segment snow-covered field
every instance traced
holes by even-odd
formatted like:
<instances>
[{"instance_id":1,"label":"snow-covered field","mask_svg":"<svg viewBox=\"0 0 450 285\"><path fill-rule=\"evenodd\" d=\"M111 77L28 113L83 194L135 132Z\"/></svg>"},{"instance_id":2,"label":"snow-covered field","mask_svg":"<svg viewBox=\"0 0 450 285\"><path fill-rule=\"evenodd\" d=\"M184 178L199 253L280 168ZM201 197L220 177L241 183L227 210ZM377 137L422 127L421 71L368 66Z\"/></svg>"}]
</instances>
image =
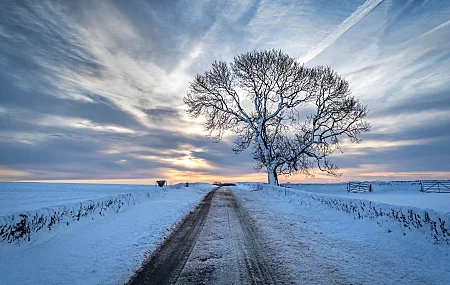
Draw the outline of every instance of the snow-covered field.
<instances>
[{"instance_id":1,"label":"snow-covered field","mask_svg":"<svg viewBox=\"0 0 450 285\"><path fill-rule=\"evenodd\" d=\"M292 188L282 187L273 187L261 184L248 183L241 185L263 189L271 189L284 195L292 197L305 207L314 207L321 209L343 212L349 214L355 219L368 219L372 220L389 232L398 231L404 235L417 234L422 238L440 244L450 245L450 212L446 209L450 206L445 202L450 194L438 193L419 193L413 188L416 182L386 183L373 183L373 192L355 193L347 193L343 184L330 184L288 185Z\"/></svg>"},{"instance_id":2,"label":"snow-covered field","mask_svg":"<svg viewBox=\"0 0 450 285\"><path fill-rule=\"evenodd\" d=\"M78 190L76 185L65 185L61 187L73 187L75 194L68 194L65 198L58 194L59 184L51 184L53 193L46 197L56 196L69 203L25 212L20 210L31 208L18 205L13 212L0 217L0 227L3 235L25 215L29 218L24 223L31 232L28 239L18 238L9 241L0 239L0 284L123 284L140 266L146 255L152 252L163 239L171 232L173 228L187 213L195 208L212 186L207 184L196 184L189 187L172 186L161 189L149 187L144 191L141 187L131 185L115 188L108 185L82 185ZM34 194L34 205L43 205L44 200ZM95 197L95 199L74 203L83 199L80 193L87 193L86 197ZM42 189L47 185L33 184ZM126 194L116 194L126 192L125 188L131 190ZM113 195L108 189L116 189ZM79 211L82 215L74 215L75 211ZM32 227L38 224L44 227ZM47 188L46 194L52 192ZM39 216L43 219L33 219ZM50 204L55 205L54 199ZM94 193L89 193L88 188Z\"/></svg>"},{"instance_id":3,"label":"snow-covered field","mask_svg":"<svg viewBox=\"0 0 450 285\"><path fill-rule=\"evenodd\" d=\"M425 193L420 191L420 185L418 181L404 181L382 182L370 182L372 186L373 191L371 192L351 193L347 192L347 183L325 184L283 184L282 186L309 192L336 195L344 197L367 200L389 204L403 206L408 206L426 209L426 208L443 212L450 212L450 193Z\"/></svg>"},{"instance_id":4,"label":"snow-covered field","mask_svg":"<svg viewBox=\"0 0 450 285\"><path fill-rule=\"evenodd\" d=\"M346 184L289 184L293 188L275 187L254 183L241 183L231 188L263 234L268 237L267 246L273 247L297 281L307 284L448 284L450 277L450 194L421 193L416 182L375 182L371 193L346 193ZM140 266L142 262L174 228L200 201L213 186L206 184L192 184L187 188L181 185L159 188L143 185L100 185L13 183L0 183L0 284L123 284Z\"/></svg>"},{"instance_id":5,"label":"snow-covered field","mask_svg":"<svg viewBox=\"0 0 450 285\"><path fill-rule=\"evenodd\" d=\"M351 203L359 206L357 199L288 189L285 196L284 188L250 184L239 184L233 190L264 235L268 237L268 246L274 248L280 262L287 266L295 280L301 284L440 284L445 285L450 283L450 246L445 243L437 243L426 235L427 229L423 232L415 228L405 231L400 229L399 222L389 217L369 217L359 218L355 213L338 210L333 203L322 203L338 197L340 202ZM324 198L321 200L312 199L309 195ZM390 205L381 205L387 209Z\"/></svg>"},{"instance_id":6,"label":"snow-covered field","mask_svg":"<svg viewBox=\"0 0 450 285\"><path fill-rule=\"evenodd\" d=\"M95 184L52 183L24 183L0 182L0 216L6 215L11 213L41 209L41 208L72 203L101 198L117 194L129 193L147 190L157 188L152 185L112 185L104 184L100 186Z\"/></svg>"}]
</instances>

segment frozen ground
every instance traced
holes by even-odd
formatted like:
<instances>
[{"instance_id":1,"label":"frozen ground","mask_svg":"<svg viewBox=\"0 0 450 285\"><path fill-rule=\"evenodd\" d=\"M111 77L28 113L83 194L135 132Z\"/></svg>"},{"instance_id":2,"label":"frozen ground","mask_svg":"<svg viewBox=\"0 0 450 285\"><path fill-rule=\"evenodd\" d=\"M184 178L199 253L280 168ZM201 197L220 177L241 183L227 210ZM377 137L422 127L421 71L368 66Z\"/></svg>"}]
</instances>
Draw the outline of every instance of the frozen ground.
<instances>
[{"instance_id":1,"label":"frozen ground","mask_svg":"<svg viewBox=\"0 0 450 285\"><path fill-rule=\"evenodd\" d=\"M257 259L251 254L260 252L266 261L269 255L270 264L278 268L282 276L290 276L298 284L447 284L450 279L449 213L395 205L392 198L388 204L358 200L367 193L349 194L340 185L332 196L333 185L311 187L309 192L293 189L284 196L284 188L263 186L256 184L240 184L225 189L212 202L213 206L207 216L204 228L180 277L180 282L192 280L212 280L226 284L233 276L240 280L250 272L261 271L261 266L255 266L251 263ZM29 212L29 220L43 213L45 217L54 216L64 211L62 218L51 230L47 230L48 223L43 227L49 234L33 236L30 241L23 240L19 243L0 243L0 284L123 284L142 263L146 255L150 254L188 212L193 209L213 186L207 185L194 185L188 188L147 189L148 195L141 190L129 195L118 194L116 199L103 196L97 200ZM389 195L403 191L416 193L414 188L400 190L387 185L383 191L379 188L370 194ZM14 214L0 219L10 225L16 225L19 215ZM82 208L87 210L80 220L73 217L72 212ZM434 229L429 227L438 219L446 224L436 224ZM355 195L356 199L345 195ZM247 266L247 270L240 273Z\"/></svg>"},{"instance_id":2,"label":"frozen ground","mask_svg":"<svg viewBox=\"0 0 450 285\"><path fill-rule=\"evenodd\" d=\"M24 183L0 182L0 216L18 212L36 210L41 208L96 199L117 194L134 192L147 190L156 187L151 185L132 185L84 184L62 183Z\"/></svg>"},{"instance_id":3,"label":"frozen ground","mask_svg":"<svg viewBox=\"0 0 450 285\"><path fill-rule=\"evenodd\" d=\"M297 284L449 284L450 276L450 247L446 245L437 245L425 239L419 234L410 233L405 236L399 231L390 231L370 219L355 219L353 215L312 205L308 206L303 203L300 198L293 195L284 196L283 192L277 192L264 187L257 190L253 186L244 187L233 187L233 191L263 234L270 240L270 244L277 249L277 258L288 267Z\"/></svg>"},{"instance_id":4,"label":"frozen ground","mask_svg":"<svg viewBox=\"0 0 450 285\"><path fill-rule=\"evenodd\" d=\"M288 274L281 268L278 260L272 259L274 252L266 242L266 238L260 235L253 225L247 214L239 205L235 197L228 187L223 187L216 190L211 191L201 203L198 209L189 215L162 247L153 255L151 259L135 277L130 285L169 284L292 284Z\"/></svg>"},{"instance_id":5,"label":"frozen ground","mask_svg":"<svg viewBox=\"0 0 450 285\"><path fill-rule=\"evenodd\" d=\"M252 222L248 217L248 213L239 207L239 204L229 187L222 187L214 195L209 213L205 224L185 266L178 279L176 284L291 284L290 275L283 271L284 267L277 259L273 258L275 252L266 238L258 233L258 229L253 227Z\"/></svg>"},{"instance_id":6,"label":"frozen ground","mask_svg":"<svg viewBox=\"0 0 450 285\"><path fill-rule=\"evenodd\" d=\"M413 192L406 190L400 190L396 191L380 193L373 192L355 193L347 193L342 196L347 197L369 200L376 202L380 202L390 204L404 206L410 206L419 208L430 209L443 212L450 212L450 193L425 193L418 191Z\"/></svg>"},{"instance_id":7,"label":"frozen ground","mask_svg":"<svg viewBox=\"0 0 450 285\"><path fill-rule=\"evenodd\" d=\"M420 192L420 184L416 181L404 182L370 182L373 188L373 192L351 193L346 192L347 183L327 184L283 184L283 186L304 191L316 193L330 194L345 197L368 200L376 202L380 202L393 205L408 206L426 209L427 208L443 212L450 212L450 193L426 193Z\"/></svg>"},{"instance_id":8,"label":"frozen ground","mask_svg":"<svg viewBox=\"0 0 450 285\"><path fill-rule=\"evenodd\" d=\"M13 243L0 243L0 284L123 284L140 266L146 255L152 252L156 247L171 231L174 226L190 211L195 208L201 199L213 187L204 185L198 185L193 187L161 191L149 199L128 207L123 208L117 213L112 213L94 220L85 219L64 228L56 228L51 237L35 243L26 243L19 246Z\"/></svg>"}]
</instances>

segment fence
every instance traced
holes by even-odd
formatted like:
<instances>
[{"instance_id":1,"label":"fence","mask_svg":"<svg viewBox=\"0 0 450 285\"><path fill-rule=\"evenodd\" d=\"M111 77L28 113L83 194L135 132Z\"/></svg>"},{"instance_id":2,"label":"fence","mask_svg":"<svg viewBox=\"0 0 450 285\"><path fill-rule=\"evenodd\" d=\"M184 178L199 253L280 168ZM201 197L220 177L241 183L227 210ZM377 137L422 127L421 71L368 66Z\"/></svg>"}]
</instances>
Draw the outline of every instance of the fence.
<instances>
[{"instance_id":1,"label":"fence","mask_svg":"<svg viewBox=\"0 0 450 285\"><path fill-rule=\"evenodd\" d=\"M348 182L347 188L347 192L370 192L372 191L372 187L370 183L366 182Z\"/></svg>"},{"instance_id":2,"label":"fence","mask_svg":"<svg viewBox=\"0 0 450 285\"><path fill-rule=\"evenodd\" d=\"M419 191L426 192L447 193L450 193L450 181L448 180L422 180L421 182L420 180L421 190Z\"/></svg>"}]
</instances>

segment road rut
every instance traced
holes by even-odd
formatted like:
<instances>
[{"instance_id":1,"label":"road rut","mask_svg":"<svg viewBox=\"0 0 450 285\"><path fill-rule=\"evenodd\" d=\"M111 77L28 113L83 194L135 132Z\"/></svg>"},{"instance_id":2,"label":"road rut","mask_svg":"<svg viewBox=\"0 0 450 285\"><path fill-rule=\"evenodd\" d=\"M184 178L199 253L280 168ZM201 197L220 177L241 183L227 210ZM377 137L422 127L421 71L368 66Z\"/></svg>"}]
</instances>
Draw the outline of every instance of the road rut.
<instances>
[{"instance_id":1,"label":"road rut","mask_svg":"<svg viewBox=\"0 0 450 285\"><path fill-rule=\"evenodd\" d=\"M155 253L135 276L129 284L291 284L290 278L279 263L273 259L275 255L268 246L261 247L260 242L262 238L246 213L241 207L230 189L226 187L222 187L209 193L196 210L188 216L179 227Z\"/></svg>"}]
</instances>

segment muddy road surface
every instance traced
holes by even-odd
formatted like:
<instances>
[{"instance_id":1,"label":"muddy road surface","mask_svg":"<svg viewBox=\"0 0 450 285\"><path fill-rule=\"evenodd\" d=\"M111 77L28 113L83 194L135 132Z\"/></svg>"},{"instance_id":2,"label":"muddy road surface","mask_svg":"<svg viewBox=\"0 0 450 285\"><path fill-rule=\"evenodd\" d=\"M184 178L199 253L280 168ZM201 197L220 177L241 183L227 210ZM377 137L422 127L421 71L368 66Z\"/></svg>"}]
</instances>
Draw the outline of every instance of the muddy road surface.
<instances>
[{"instance_id":1,"label":"muddy road surface","mask_svg":"<svg viewBox=\"0 0 450 285\"><path fill-rule=\"evenodd\" d=\"M221 187L210 192L200 204L198 208L190 214L178 228L152 256L142 268L138 271L129 284L281 284L292 284L291 278L277 259L274 251L263 242L264 238L236 199L230 187ZM265 244L264 248L260 244Z\"/></svg>"}]
</instances>

